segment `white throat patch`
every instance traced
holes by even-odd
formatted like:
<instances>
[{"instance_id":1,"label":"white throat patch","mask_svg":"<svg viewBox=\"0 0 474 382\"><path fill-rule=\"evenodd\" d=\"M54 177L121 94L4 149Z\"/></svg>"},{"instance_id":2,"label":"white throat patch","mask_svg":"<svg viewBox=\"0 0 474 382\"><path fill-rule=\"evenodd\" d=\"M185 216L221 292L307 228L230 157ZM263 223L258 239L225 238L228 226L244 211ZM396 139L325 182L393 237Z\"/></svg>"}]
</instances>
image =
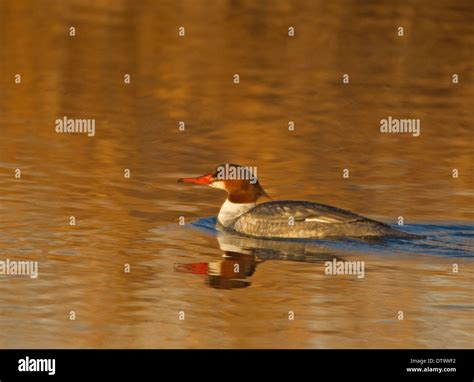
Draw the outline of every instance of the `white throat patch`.
<instances>
[{"instance_id":1,"label":"white throat patch","mask_svg":"<svg viewBox=\"0 0 474 382\"><path fill-rule=\"evenodd\" d=\"M218 219L219 223L226 227L232 225L235 220L242 215L248 211L252 208L256 206L256 203L233 203L226 199L222 206L218 215Z\"/></svg>"}]
</instances>

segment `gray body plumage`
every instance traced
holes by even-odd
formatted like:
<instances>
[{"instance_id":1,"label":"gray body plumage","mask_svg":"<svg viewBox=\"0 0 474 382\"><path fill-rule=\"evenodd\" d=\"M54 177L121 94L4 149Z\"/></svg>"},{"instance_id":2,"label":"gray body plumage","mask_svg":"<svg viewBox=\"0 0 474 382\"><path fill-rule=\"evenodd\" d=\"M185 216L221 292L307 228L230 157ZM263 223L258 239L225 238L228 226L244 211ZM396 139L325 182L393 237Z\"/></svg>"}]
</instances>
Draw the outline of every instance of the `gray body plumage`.
<instances>
[{"instance_id":1,"label":"gray body plumage","mask_svg":"<svg viewBox=\"0 0 474 382\"><path fill-rule=\"evenodd\" d=\"M293 238L297 239L308 238L341 237L376 237L386 236L406 238L415 236L392 228L389 225L369 219L349 211L326 205L302 201L273 201L257 205L236 219L230 228L239 233L256 237L279 238Z\"/></svg>"}]
</instances>

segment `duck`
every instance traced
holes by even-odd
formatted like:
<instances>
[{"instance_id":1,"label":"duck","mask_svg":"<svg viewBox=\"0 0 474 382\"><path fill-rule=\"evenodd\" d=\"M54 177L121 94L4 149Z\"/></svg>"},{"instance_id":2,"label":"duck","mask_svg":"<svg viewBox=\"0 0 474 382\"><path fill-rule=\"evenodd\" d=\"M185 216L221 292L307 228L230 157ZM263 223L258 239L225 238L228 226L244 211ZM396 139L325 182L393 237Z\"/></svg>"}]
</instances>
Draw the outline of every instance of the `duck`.
<instances>
[{"instance_id":1,"label":"duck","mask_svg":"<svg viewBox=\"0 0 474 382\"><path fill-rule=\"evenodd\" d=\"M371 219L350 211L332 206L308 201L290 200L272 200L262 187L256 176L255 168L227 163L216 166L214 171L201 176L181 178L177 182L208 186L226 191L227 197L221 207L217 216L216 225L217 229L252 237L275 239L315 239L352 237L357 238L392 237L401 238L415 238L419 236L393 228L389 225L379 221Z\"/></svg>"}]
</instances>

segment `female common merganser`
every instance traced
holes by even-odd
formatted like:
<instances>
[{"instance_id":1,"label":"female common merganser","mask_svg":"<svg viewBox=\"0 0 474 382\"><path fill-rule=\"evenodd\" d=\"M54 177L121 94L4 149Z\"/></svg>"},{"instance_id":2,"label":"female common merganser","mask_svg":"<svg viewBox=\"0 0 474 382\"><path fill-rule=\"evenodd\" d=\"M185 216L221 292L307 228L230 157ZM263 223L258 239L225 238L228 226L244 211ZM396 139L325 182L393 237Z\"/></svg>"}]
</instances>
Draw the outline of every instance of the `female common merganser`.
<instances>
[{"instance_id":1,"label":"female common merganser","mask_svg":"<svg viewBox=\"0 0 474 382\"><path fill-rule=\"evenodd\" d=\"M257 204L258 200L263 197L269 198L259 183L252 171L248 167L232 164L224 164L217 167L214 172L199 177L178 179L178 182L183 182L209 186L226 190L229 195L221 208L217 218L217 225L221 228L254 237L303 239L333 237L379 237L386 236L404 238L413 238L419 236L406 233L392 228L388 225L359 215L352 212L327 205L304 201L271 201Z\"/></svg>"}]
</instances>

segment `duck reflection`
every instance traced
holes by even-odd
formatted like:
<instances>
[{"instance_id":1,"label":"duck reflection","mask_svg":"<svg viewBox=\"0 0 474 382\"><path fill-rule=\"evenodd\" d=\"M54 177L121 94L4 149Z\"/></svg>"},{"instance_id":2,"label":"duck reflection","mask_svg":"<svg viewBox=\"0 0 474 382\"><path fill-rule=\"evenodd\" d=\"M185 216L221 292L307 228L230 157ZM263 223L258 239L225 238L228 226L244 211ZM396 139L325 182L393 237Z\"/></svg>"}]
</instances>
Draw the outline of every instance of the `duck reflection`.
<instances>
[{"instance_id":1,"label":"duck reflection","mask_svg":"<svg viewBox=\"0 0 474 382\"><path fill-rule=\"evenodd\" d=\"M219 247L224 253L221 258L208 262L186 263L175 263L175 271L202 276L208 285L213 288L224 289L244 288L251 285L251 278L260 264L266 261L292 261L310 263L316 263L333 260L338 258L333 252L313 241L293 241L262 239L243 236L225 231L212 231L216 236ZM196 227L202 230L204 227ZM203 230L210 232L207 228Z\"/></svg>"},{"instance_id":2,"label":"duck reflection","mask_svg":"<svg viewBox=\"0 0 474 382\"><path fill-rule=\"evenodd\" d=\"M203 276L209 286L219 289L224 289L245 288L251 284L250 278L254 273L257 266L261 261L253 255L243 253L231 252L225 252L222 258L208 262L180 264L175 264L175 271L179 272L190 273Z\"/></svg>"}]
</instances>

